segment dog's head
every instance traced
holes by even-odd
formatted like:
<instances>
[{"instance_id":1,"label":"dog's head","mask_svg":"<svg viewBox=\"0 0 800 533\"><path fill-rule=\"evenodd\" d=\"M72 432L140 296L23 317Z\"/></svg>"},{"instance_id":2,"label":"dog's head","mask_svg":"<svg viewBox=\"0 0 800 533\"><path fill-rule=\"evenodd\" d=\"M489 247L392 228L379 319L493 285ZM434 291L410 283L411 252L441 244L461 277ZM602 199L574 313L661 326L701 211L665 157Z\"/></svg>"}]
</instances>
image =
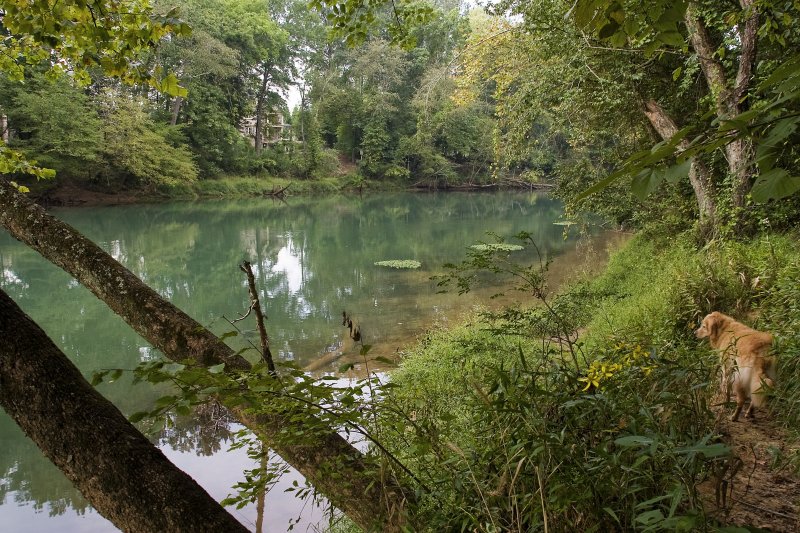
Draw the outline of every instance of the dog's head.
<instances>
[{"instance_id":1,"label":"dog's head","mask_svg":"<svg viewBox=\"0 0 800 533\"><path fill-rule=\"evenodd\" d=\"M708 338L713 347L719 335L722 326L726 319L725 315L715 311L707 315L702 321L701 325L695 332L695 336L698 338Z\"/></svg>"}]
</instances>

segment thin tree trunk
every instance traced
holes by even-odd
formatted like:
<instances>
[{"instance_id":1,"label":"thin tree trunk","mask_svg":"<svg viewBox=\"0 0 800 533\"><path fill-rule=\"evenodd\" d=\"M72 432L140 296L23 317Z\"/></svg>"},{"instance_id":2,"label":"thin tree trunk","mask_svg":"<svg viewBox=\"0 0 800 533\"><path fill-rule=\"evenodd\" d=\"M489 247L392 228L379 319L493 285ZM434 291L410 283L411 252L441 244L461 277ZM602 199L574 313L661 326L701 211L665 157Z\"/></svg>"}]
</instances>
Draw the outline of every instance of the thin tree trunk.
<instances>
[{"instance_id":1,"label":"thin tree trunk","mask_svg":"<svg viewBox=\"0 0 800 533\"><path fill-rule=\"evenodd\" d=\"M177 123L178 119L183 100L182 96L176 96L172 102L171 113L171 117L170 124L174 127Z\"/></svg>"},{"instance_id":2,"label":"thin tree trunk","mask_svg":"<svg viewBox=\"0 0 800 533\"><path fill-rule=\"evenodd\" d=\"M693 188L698 208L702 236L708 236L714 229L716 221L716 207L713 195L713 185L710 170L706 164L696 156L692 161L688 175L691 184ZM662 107L655 100L650 100L644 103L644 113L657 133L665 140L670 139L678 130L676 123ZM688 142L684 140L678 146L679 151L685 150L688 146Z\"/></svg>"},{"instance_id":3,"label":"thin tree trunk","mask_svg":"<svg viewBox=\"0 0 800 533\"><path fill-rule=\"evenodd\" d=\"M121 530L139 533L186 532L247 532L245 528L188 475L176 467L129 422L119 410L92 387L70 361L6 293L0 290L0 387L0 404L23 430L99 512Z\"/></svg>"},{"instance_id":4,"label":"thin tree trunk","mask_svg":"<svg viewBox=\"0 0 800 533\"><path fill-rule=\"evenodd\" d=\"M265 318L261 308L254 276L250 262L244 261L240 268L245 273L247 278L251 302L251 308L254 313L261 343L261 350L262 356L267 365L270 374L276 375L276 370L269 344L269 338L265 326Z\"/></svg>"},{"instance_id":5,"label":"thin tree trunk","mask_svg":"<svg viewBox=\"0 0 800 533\"><path fill-rule=\"evenodd\" d=\"M4 143L8 143L9 139L8 117L0 111L0 138Z\"/></svg>"},{"instance_id":6,"label":"thin tree trunk","mask_svg":"<svg viewBox=\"0 0 800 533\"><path fill-rule=\"evenodd\" d=\"M54 264L68 272L119 315L135 330L169 358L180 361L190 357L205 367L223 362L233 368L246 368L248 364L208 330L160 296L96 245L68 225L51 216L6 182L0 181L0 222L12 236L28 245ZM301 407L279 414L252 416L245 406L237 406L230 409L238 419L266 440L276 453L308 479L311 484L358 525L366 530L398 531L408 522L404 507L413 497L413 491L399 486L393 478L371 462L333 429L310 431L303 435L303 445L286 444L286 435L296 430L297 420L308 417Z\"/></svg>"},{"instance_id":7,"label":"thin tree trunk","mask_svg":"<svg viewBox=\"0 0 800 533\"><path fill-rule=\"evenodd\" d=\"M268 80L268 65L265 63L262 67L263 70L261 84L257 97L256 108L255 144L256 152L259 153L263 150L263 125L264 106L267 94Z\"/></svg>"}]
</instances>

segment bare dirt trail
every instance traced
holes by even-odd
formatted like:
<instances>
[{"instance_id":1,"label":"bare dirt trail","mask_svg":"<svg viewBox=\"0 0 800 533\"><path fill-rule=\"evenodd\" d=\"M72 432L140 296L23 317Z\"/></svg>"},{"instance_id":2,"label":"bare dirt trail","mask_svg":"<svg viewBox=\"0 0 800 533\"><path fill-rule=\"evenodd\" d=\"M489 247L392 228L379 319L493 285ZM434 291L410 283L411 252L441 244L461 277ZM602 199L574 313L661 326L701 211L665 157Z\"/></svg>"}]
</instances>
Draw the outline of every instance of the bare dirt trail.
<instances>
[{"instance_id":1,"label":"bare dirt trail","mask_svg":"<svg viewBox=\"0 0 800 533\"><path fill-rule=\"evenodd\" d=\"M719 406L717 427L724 441L731 446L733 456L726 467L717 472L716 480L707 483L701 489L707 496L708 510L725 524L757 527L768 531L792 533L800 532L800 476L793 474L791 465L786 464L785 459L792 453L786 433L766 412L757 412L754 419L741 418L736 423L729 420L730 410Z\"/></svg>"}]
</instances>

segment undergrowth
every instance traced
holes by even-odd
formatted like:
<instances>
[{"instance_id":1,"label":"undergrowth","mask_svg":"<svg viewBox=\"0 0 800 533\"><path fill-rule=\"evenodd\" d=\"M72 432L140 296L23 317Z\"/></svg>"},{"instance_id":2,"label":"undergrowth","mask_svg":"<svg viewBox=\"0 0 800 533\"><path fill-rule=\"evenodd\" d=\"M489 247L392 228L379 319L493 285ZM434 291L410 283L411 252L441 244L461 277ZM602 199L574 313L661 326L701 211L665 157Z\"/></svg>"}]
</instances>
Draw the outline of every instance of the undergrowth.
<instances>
[{"instance_id":1,"label":"undergrowth","mask_svg":"<svg viewBox=\"0 0 800 533\"><path fill-rule=\"evenodd\" d=\"M800 301L800 256L795 235L766 234L747 242L713 242L698 251L689 237L638 236L612 258L604 274L594 280L577 283L556 296L549 295L537 267L516 267L495 251L473 252L469 261L454 267L452 279L464 291L478 268L515 276L538 305L481 315L458 329L429 332L392 375L393 386L378 405L380 437L423 483L422 512L431 531L603 531L716 530L721 526L706 516L697 488L716 463L727 461L728 449L716 436L708 400L718 381L715 355L692 335L703 315L716 309L775 333L780 372L771 415L789 427L800 427L799 351Z\"/></svg>"}]
</instances>

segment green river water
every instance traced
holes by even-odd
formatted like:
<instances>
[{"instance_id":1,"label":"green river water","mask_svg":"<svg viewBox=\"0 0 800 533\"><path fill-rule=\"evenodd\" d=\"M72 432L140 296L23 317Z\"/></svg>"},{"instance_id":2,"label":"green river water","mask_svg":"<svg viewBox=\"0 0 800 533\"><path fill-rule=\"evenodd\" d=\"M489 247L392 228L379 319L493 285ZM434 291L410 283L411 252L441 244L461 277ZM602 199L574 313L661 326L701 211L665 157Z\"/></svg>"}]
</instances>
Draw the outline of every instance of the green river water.
<instances>
[{"instance_id":1,"label":"green river water","mask_svg":"<svg viewBox=\"0 0 800 533\"><path fill-rule=\"evenodd\" d=\"M442 271L441 264L463 260L466 247L487 238L487 230L508 236L523 230L531 232L543 253L556 259L550 271L557 280L585 263L586 244L576 249L576 239L563 237L563 226L554 224L562 213L561 203L537 193L380 194L362 198L348 197L289 199L288 203L257 199L52 210L54 214L80 230L165 297L219 334L232 330L224 317L233 319L249 305L245 279L237 265L244 260L252 261L265 310L273 354L279 359L292 360L319 373L332 373L345 361L359 361L358 348L353 346L341 324L341 311L346 310L359 322L365 342L373 346L369 356L399 357L399 350L425 329L442 322L451 322L477 305L487 304L495 289L489 286L465 296L438 293L430 277ZM0 286L37 322L87 376L100 369L135 367L137 363L160 355L72 278L0 230ZM116 531L112 525L97 514L1 410L0 415L0 532L77 532ZM245 469L254 467L243 451L228 451L230 431L238 428L214 417L212 412L184 419L155 438L165 454L220 500L229 494ZM298 501L282 490L300 476L291 473L267 497L263 516L254 505L233 512L253 530L286 531L290 520L301 518L294 531L303 531L322 517L318 507ZM152 405L162 392L146 385L132 386L124 376L118 383L100 385L100 390L128 415ZM423 264L419 270L402 272L373 265L384 259L415 259ZM230 340L235 347L255 338L252 317L238 324L245 333ZM605 247L603 236L592 239L588 249Z\"/></svg>"}]
</instances>

